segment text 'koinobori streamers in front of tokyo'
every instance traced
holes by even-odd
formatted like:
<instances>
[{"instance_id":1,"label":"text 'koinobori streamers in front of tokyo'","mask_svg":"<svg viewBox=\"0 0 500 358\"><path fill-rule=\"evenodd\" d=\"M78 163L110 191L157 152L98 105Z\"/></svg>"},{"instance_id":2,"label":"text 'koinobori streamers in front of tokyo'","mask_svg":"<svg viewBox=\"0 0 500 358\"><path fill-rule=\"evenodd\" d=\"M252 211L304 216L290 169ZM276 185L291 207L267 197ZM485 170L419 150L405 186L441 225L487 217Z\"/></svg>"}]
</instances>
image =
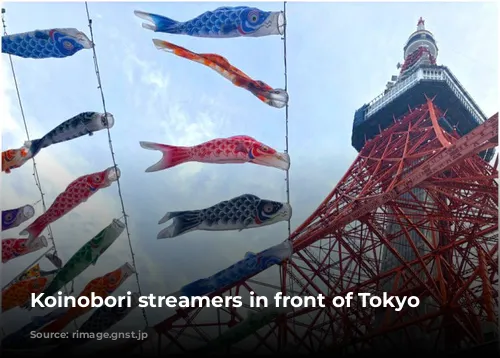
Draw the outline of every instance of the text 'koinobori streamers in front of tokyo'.
<instances>
[{"instance_id":1,"label":"text 'koinobori streamers in front of tokyo'","mask_svg":"<svg viewBox=\"0 0 500 358\"><path fill-rule=\"evenodd\" d=\"M76 298L71 296L62 296L62 292L58 291L58 298L42 294L32 294L31 303L33 307L111 307L134 307L138 306L142 308L148 307L161 308L181 308L198 307L237 308L243 305L241 296L210 297L204 296L156 296L152 294L138 297L135 293L128 291L126 296L115 296L102 297L93 293ZM414 308L419 306L420 302L419 298L415 296L392 296L384 291L381 296L368 293L356 293L350 292L344 296L325 297L322 293L317 296L283 296L282 292L275 293L272 304L267 296L256 296L252 290L250 294L250 307L291 307L295 308L310 307L325 307L329 306L340 307L352 307L353 301L365 308L369 307L376 308L380 307L393 308L399 312L406 306Z\"/></svg>"}]
</instances>

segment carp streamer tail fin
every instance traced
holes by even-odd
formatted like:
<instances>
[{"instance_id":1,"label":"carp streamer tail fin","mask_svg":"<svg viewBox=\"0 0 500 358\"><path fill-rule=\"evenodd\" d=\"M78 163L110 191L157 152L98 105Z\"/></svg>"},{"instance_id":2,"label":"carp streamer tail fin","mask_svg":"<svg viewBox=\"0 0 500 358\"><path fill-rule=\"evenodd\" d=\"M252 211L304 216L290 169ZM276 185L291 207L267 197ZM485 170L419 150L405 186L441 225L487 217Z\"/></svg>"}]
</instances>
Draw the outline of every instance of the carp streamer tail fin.
<instances>
[{"instance_id":1,"label":"carp streamer tail fin","mask_svg":"<svg viewBox=\"0 0 500 358\"><path fill-rule=\"evenodd\" d=\"M150 150L157 150L161 151L163 155L161 159L155 164L146 169L146 172L152 172L159 171L165 169L170 168L185 162L189 159L189 148L184 147L180 147L162 144L157 143L147 142L141 141L140 144L142 148Z\"/></svg>"},{"instance_id":2,"label":"carp streamer tail fin","mask_svg":"<svg viewBox=\"0 0 500 358\"><path fill-rule=\"evenodd\" d=\"M176 33L175 29L179 23L179 22L163 16L155 14L135 10L134 14L140 18L151 22L154 24L144 23L142 25L143 28L157 32Z\"/></svg>"}]
</instances>

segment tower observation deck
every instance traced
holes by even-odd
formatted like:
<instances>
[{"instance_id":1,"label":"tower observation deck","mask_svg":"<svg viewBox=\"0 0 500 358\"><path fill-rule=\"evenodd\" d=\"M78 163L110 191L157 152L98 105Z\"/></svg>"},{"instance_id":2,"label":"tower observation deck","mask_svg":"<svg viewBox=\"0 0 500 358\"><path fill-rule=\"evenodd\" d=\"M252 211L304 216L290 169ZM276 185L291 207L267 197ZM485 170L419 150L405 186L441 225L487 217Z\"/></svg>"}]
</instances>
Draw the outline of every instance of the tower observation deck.
<instances>
[{"instance_id":1,"label":"tower observation deck","mask_svg":"<svg viewBox=\"0 0 500 358\"><path fill-rule=\"evenodd\" d=\"M439 120L439 124L446 132L455 132L462 137L488 119L457 79L446 66L437 65L438 47L433 34L425 28L425 21L420 17L417 26L417 30L411 34L404 48L404 63L397 66L400 71L399 75L393 76L386 86L384 92L357 110L354 116L352 136L352 145L359 152L365 143L393 124L394 120L404 115L410 109L425 103L426 97L434 99L433 103L445 113ZM491 160L494 154L494 148L480 153L481 157L487 161Z\"/></svg>"}]
</instances>

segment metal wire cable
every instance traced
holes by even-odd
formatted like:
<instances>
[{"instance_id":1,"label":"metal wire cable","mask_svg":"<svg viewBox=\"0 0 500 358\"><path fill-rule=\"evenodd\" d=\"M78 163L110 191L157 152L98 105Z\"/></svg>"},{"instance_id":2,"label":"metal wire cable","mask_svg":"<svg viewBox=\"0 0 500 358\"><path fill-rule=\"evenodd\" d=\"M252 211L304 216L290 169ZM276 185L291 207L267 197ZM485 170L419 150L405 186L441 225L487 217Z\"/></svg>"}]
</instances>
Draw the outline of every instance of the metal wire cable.
<instances>
[{"instance_id":1,"label":"metal wire cable","mask_svg":"<svg viewBox=\"0 0 500 358\"><path fill-rule=\"evenodd\" d=\"M30 140L29 132L22 102L14 66L11 54L8 55L9 58L11 69L21 114L21 118L22 117L26 135L29 142ZM40 261L44 257L46 253L53 249L56 256L57 254L57 247L53 235L52 229L49 223L47 226L48 237L52 244L52 248L50 248L34 262L24 270L17 276L9 282L8 286L18 278L28 269L33 265ZM33 162L33 175L35 183L40 193L41 197L40 201L41 201L44 214L47 210L47 209L44 197L45 193L43 191L40 179L38 172L36 163L35 158L31 158ZM2 21L4 36L8 36L5 18L6 9L2 8L1 13L2 17ZM67 285L63 286L65 294L68 295ZM75 328L77 328L77 324L75 320L73 321Z\"/></svg>"},{"instance_id":2,"label":"metal wire cable","mask_svg":"<svg viewBox=\"0 0 500 358\"><path fill-rule=\"evenodd\" d=\"M135 258L135 254L132 246L130 233L128 225L128 215L126 214L124 202L121 189L120 181L118 175L117 181L118 193L122 209L123 216L132 260L132 264L134 268L137 286L138 286L138 292L142 297L142 294L138 271L136 265ZM105 98L103 90L95 47L92 24L87 2L85 2L86 11L91 38L93 55L95 71L100 92L104 113L107 114ZM108 136L108 141L112 159L115 170L118 169L116 162L109 125L108 123L106 127ZM142 314L146 324L146 327L149 327L149 324L146 313L145 308L142 308Z\"/></svg>"}]
</instances>

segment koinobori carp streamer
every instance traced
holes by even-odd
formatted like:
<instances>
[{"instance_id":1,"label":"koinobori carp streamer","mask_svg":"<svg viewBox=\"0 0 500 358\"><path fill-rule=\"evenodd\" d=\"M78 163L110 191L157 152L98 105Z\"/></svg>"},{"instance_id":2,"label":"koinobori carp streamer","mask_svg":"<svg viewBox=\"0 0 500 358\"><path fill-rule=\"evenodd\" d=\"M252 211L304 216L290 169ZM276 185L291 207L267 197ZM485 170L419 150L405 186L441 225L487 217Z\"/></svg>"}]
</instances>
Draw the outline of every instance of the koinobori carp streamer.
<instances>
[{"instance_id":1,"label":"koinobori carp streamer","mask_svg":"<svg viewBox=\"0 0 500 358\"><path fill-rule=\"evenodd\" d=\"M227 138L219 138L208 141L195 146L187 147L176 146L142 141L140 143L141 147L152 150L160 150L163 154L162 159L157 163L147 168L146 172L153 172L173 167L186 162L194 162L224 164L245 163L251 163L288 170L290 166L290 159L288 154L278 152L274 149L258 141L251 137L243 135L240 135Z\"/></svg>"},{"instance_id":2,"label":"koinobori carp streamer","mask_svg":"<svg viewBox=\"0 0 500 358\"><path fill-rule=\"evenodd\" d=\"M82 246L66 263L57 273L51 284L42 292L47 295L52 295L67 283L71 281L75 278L91 265L95 265L100 256L110 247L125 229L125 225L120 221L116 219L102 230L94 237Z\"/></svg>"},{"instance_id":3,"label":"koinobori carp streamer","mask_svg":"<svg viewBox=\"0 0 500 358\"><path fill-rule=\"evenodd\" d=\"M2 211L2 228L1 226L2 231L8 230L17 227L21 224L30 219L35 215L35 208L31 205L25 205L20 207L12 209Z\"/></svg>"},{"instance_id":4,"label":"koinobori carp streamer","mask_svg":"<svg viewBox=\"0 0 500 358\"><path fill-rule=\"evenodd\" d=\"M28 279L17 282L4 289L2 292L2 312L5 312L15 307L22 306L29 301L32 293L37 294L43 291L44 289L53 278L53 275L49 275L47 276L42 276Z\"/></svg>"},{"instance_id":5,"label":"koinobori carp streamer","mask_svg":"<svg viewBox=\"0 0 500 358\"><path fill-rule=\"evenodd\" d=\"M134 269L128 262L113 271L103 276L93 279L87 284L78 297L91 297L91 293L104 299L110 295L130 276L135 273ZM79 317L92 309L90 305L86 307L81 307L77 305L74 307L70 307L64 315L43 328L40 332L57 332L61 330L69 324L73 320ZM42 302L44 297L41 297Z\"/></svg>"},{"instance_id":6,"label":"koinobori carp streamer","mask_svg":"<svg viewBox=\"0 0 500 358\"><path fill-rule=\"evenodd\" d=\"M180 295L191 297L196 296L203 296L223 288L229 285L240 281L244 279L255 275L265 270L274 265L278 265L285 260L291 257L293 250L292 244L290 240L286 240L283 242L273 246L255 254L251 253L247 253L243 259L228 267L208 277L196 280L182 287L179 292Z\"/></svg>"},{"instance_id":7,"label":"koinobori carp streamer","mask_svg":"<svg viewBox=\"0 0 500 358\"><path fill-rule=\"evenodd\" d=\"M158 222L161 224L173 219L173 223L158 234L157 239L172 238L191 231L197 230L214 231L240 230L270 225L282 221L286 221L290 219L292 215L292 209L289 204L262 199L252 194L246 194L224 201L205 209L186 211L169 212Z\"/></svg>"},{"instance_id":8,"label":"koinobori carp streamer","mask_svg":"<svg viewBox=\"0 0 500 358\"><path fill-rule=\"evenodd\" d=\"M41 269L39 264L37 263L20 274L12 283L13 285L13 283L32 278L40 277L41 275Z\"/></svg>"},{"instance_id":9,"label":"koinobori carp streamer","mask_svg":"<svg viewBox=\"0 0 500 358\"><path fill-rule=\"evenodd\" d=\"M119 178L120 172L118 168L111 167L106 170L79 177L71 183L68 186L55 200L45 213L40 216L31 224L20 233L20 235L29 234L29 239L28 245L33 240L40 235L43 230L50 224L57 220L88 199L99 190L108 187Z\"/></svg>"},{"instance_id":10,"label":"koinobori carp streamer","mask_svg":"<svg viewBox=\"0 0 500 358\"><path fill-rule=\"evenodd\" d=\"M164 16L141 11L134 11L135 15L154 24L142 23L143 28L158 32L181 35L186 35L198 37L214 38L259 37L273 35L284 35L285 17L284 12L278 11L264 11L254 7L242 6L234 7L220 7L212 11L207 11L200 15L190 20L183 22L177 21Z\"/></svg>"},{"instance_id":11,"label":"koinobori carp streamer","mask_svg":"<svg viewBox=\"0 0 500 358\"><path fill-rule=\"evenodd\" d=\"M38 236L29 246L27 243L28 239L14 239L16 238L4 239L2 241L2 263L5 263L17 257L25 255L39 250L44 247L47 247L48 243L46 238L43 236Z\"/></svg>"},{"instance_id":12,"label":"koinobori carp streamer","mask_svg":"<svg viewBox=\"0 0 500 358\"><path fill-rule=\"evenodd\" d=\"M2 165L1 170L6 173L10 173L12 169L17 168L23 165L28 159L28 148L23 147L16 149L9 149L2 152Z\"/></svg>"},{"instance_id":13,"label":"koinobori carp streamer","mask_svg":"<svg viewBox=\"0 0 500 358\"><path fill-rule=\"evenodd\" d=\"M110 113L87 112L83 112L71 118L57 126L41 138L25 142L24 147L29 148L28 157L32 158L43 148L45 148L53 144L59 143L87 135L91 136L95 132L108 128L112 128L114 124L114 116Z\"/></svg>"},{"instance_id":14,"label":"koinobori carp streamer","mask_svg":"<svg viewBox=\"0 0 500 358\"><path fill-rule=\"evenodd\" d=\"M168 42L157 39L153 39L153 43L158 49L163 50L192 61L200 63L214 70L230 81L236 86L247 89L259 99L270 106L277 108L282 108L288 104L288 93L282 89L274 89L267 84L258 80L254 80L240 70L230 64L224 57L214 54L200 54L192 52L184 48Z\"/></svg>"},{"instance_id":15,"label":"koinobori carp streamer","mask_svg":"<svg viewBox=\"0 0 500 358\"><path fill-rule=\"evenodd\" d=\"M107 128L112 128L114 124L114 118L112 114L108 113L105 114L96 112L83 112L65 121L53 129L41 138L25 142L23 146L19 149L11 149L2 153L2 171L9 173L12 169L20 167L30 159L36 156L42 148L45 148L53 144L64 142L86 135L93 135L93 133Z\"/></svg>"},{"instance_id":16,"label":"koinobori carp streamer","mask_svg":"<svg viewBox=\"0 0 500 358\"><path fill-rule=\"evenodd\" d=\"M93 44L84 33L74 28L54 28L56 29L40 30L16 34L6 35L2 37L2 52L8 54L26 58L38 59L53 58L62 58L70 56L83 49L88 49L92 48Z\"/></svg>"}]
</instances>

